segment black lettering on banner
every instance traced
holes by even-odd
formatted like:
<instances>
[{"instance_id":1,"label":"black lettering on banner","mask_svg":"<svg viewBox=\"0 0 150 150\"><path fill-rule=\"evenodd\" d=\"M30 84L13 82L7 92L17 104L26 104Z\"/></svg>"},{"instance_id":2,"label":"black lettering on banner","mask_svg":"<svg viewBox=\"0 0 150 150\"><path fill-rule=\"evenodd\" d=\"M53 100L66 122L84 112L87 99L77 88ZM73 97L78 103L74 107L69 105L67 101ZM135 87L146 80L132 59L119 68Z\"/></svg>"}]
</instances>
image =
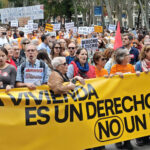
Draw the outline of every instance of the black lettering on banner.
<instances>
[{"instance_id":1,"label":"black lettering on banner","mask_svg":"<svg viewBox=\"0 0 150 150\"><path fill-rule=\"evenodd\" d=\"M74 121L74 116L76 115L77 117L81 121L83 120L83 111L82 111L82 104L81 103L79 104L79 112L73 104L70 105L70 122L73 122ZM74 114L76 114L74 115Z\"/></svg>"},{"instance_id":2,"label":"black lettering on banner","mask_svg":"<svg viewBox=\"0 0 150 150\"><path fill-rule=\"evenodd\" d=\"M120 123L117 119L113 119L110 123L110 133L114 136L118 136L120 132L121 128ZM113 127L115 126L112 124L117 124L118 129L117 127L118 130L115 131Z\"/></svg>"},{"instance_id":3,"label":"black lettering on banner","mask_svg":"<svg viewBox=\"0 0 150 150\"><path fill-rule=\"evenodd\" d=\"M50 89L51 96L53 100L53 104L56 104L63 103L63 100L56 100L57 97L61 97L61 94L53 94L55 93L51 90Z\"/></svg>"},{"instance_id":4,"label":"black lettering on banner","mask_svg":"<svg viewBox=\"0 0 150 150\"><path fill-rule=\"evenodd\" d=\"M94 96L96 97L97 100L99 98L95 90L92 86L93 85L87 84L89 96L88 99L91 100L91 97Z\"/></svg>"},{"instance_id":5,"label":"black lettering on banner","mask_svg":"<svg viewBox=\"0 0 150 150\"><path fill-rule=\"evenodd\" d=\"M39 94L39 98L38 98L34 95L32 94L34 93L28 92L28 96L29 94L34 100L36 104L36 105L40 105L42 103L43 95L43 91L40 91Z\"/></svg>"},{"instance_id":6,"label":"black lettering on banner","mask_svg":"<svg viewBox=\"0 0 150 150\"><path fill-rule=\"evenodd\" d=\"M137 114L135 117L135 121L137 129L137 131L141 130L139 129L139 125L141 125L143 129L147 129L146 118L145 114L141 115L143 116L143 120L141 120Z\"/></svg>"},{"instance_id":7,"label":"black lettering on banner","mask_svg":"<svg viewBox=\"0 0 150 150\"><path fill-rule=\"evenodd\" d=\"M124 131L124 127L123 122L118 116L115 116L111 117L107 117L99 119L96 123L95 126L94 130L96 139L101 142L111 141L112 140L119 139L122 135Z\"/></svg>"},{"instance_id":8,"label":"black lettering on banner","mask_svg":"<svg viewBox=\"0 0 150 150\"><path fill-rule=\"evenodd\" d=\"M141 118L137 115L133 116L131 116L131 120L129 123L129 116L128 118L126 117L124 118L125 128L127 132L131 133L135 131L135 130L139 131L140 130L139 127L140 124L143 129L147 129L146 122L146 117L144 113L142 116L142 119L139 119ZM129 130L129 126L130 124L130 128Z\"/></svg>"},{"instance_id":9,"label":"black lettering on banner","mask_svg":"<svg viewBox=\"0 0 150 150\"><path fill-rule=\"evenodd\" d=\"M63 94L63 96L66 104L67 102L68 104L68 99L67 94Z\"/></svg>"},{"instance_id":10,"label":"black lettering on banner","mask_svg":"<svg viewBox=\"0 0 150 150\"><path fill-rule=\"evenodd\" d=\"M20 104L22 99L23 93L19 93L19 94L18 98L15 98L12 94L8 94L8 95L13 103L15 105L19 105Z\"/></svg>"},{"instance_id":11,"label":"black lettering on banner","mask_svg":"<svg viewBox=\"0 0 150 150\"><path fill-rule=\"evenodd\" d=\"M122 112L122 110L117 109L120 108L121 108L121 100L119 96L118 98L114 98L114 102L115 110L116 114L121 114ZM118 102L120 103L117 103Z\"/></svg>"},{"instance_id":12,"label":"black lettering on banner","mask_svg":"<svg viewBox=\"0 0 150 150\"><path fill-rule=\"evenodd\" d=\"M127 112L131 112L133 110L133 106L131 106L129 107L129 103L127 101L127 106L130 108L127 108L125 104L125 102L126 100L133 101L131 97L129 96L125 96L122 100L122 106L124 111Z\"/></svg>"},{"instance_id":13,"label":"black lettering on banner","mask_svg":"<svg viewBox=\"0 0 150 150\"><path fill-rule=\"evenodd\" d=\"M102 139L103 137L103 133L108 137L110 137L110 134L108 121L104 122L106 123L106 127L103 126L101 122L98 123L99 131L99 138Z\"/></svg>"},{"instance_id":14,"label":"black lettering on banner","mask_svg":"<svg viewBox=\"0 0 150 150\"><path fill-rule=\"evenodd\" d=\"M26 101L26 105L30 105L30 99L27 92L24 93L24 94Z\"/></svg>"},{"instance_id":15,"label":"black lettering on banner","mask_svg":"<svg viewBox=\"0 0 150 150\"><path fill-rule=\"evenodd\" d=\"M104 100L99 100L101 101L97 101L97 107L98 117L104 117L105 115L105 113L101 113L101 110L104 110ZM101 106L102 103L103 106Z\"/></svg>"},{"instance_id":16,"label":"black lettering on banner","mask_svg":"<svg viewBox=\"0 0 150 150\"><path fill-rule=\"evenodd\" d=\"M111 114L115 115L113 114L115 114L113 108L113 101L110 99L106 99L105 102L106 115L109 116L110 115L108 111L110 110ZM110 104L110 105L109 106L109 104Z\"/></svg>"},{"instance_id":17,"label":"black lettering on banner","mask_svg":"<svg viewBox=\"0 0 150 150\"><path fill-rule=\"evenodd\" d=\"M80 93L78 88L77 92L77 97L79 101L81 101L86 100L86 99L88 95L88 93L84 87L80 87L80 89L84 92L84 96L82 98L79 93Z\"/></svg>"},{"instance_id":18,"label":"black lettering on banner","mask_svg":"<svg viewBox=\"0 0 150 150\"><path fill-rule=\"evenodd\" d=\"M45 118L45 121L40 120L40 119L36 121L40 124L43 125L48 123L50 119L50 116L47 114L42 113L43 110L47 112L49 111L49 108L45 106L42 106L38 108L37 112L38 116L43 117L41 118Z\"/></svg>"},{"instance_id":19,"label":"black lettering on banner","mask_svg":"<svg viewBox=\"0 0 150 150\"><path fill-rule=\"evenodd\" d=\"M55 106L55 118L56 122L61 123L66 122L68 118L68 108L69 110L68 105L65 105L65 109L62 109L62 106ZM59 118L59 115L62 114L63 114L62 110L63 112L64 110L64 117L63 118ZM61 110L61 113L60 111ZM60 112L60 113L59 114L59 112Z\"/></svg>"},{"instance_id":20,"label":"black lettering on banner","mask_svg":"<svg viewBox=\"0 0 150 150\"><path fill-rule=\"evenodd\" d=\"M86 104L87 119L93 119L96 116L96 105L94 104L94 102L88 102ZM93 109L91 110L91 109ZM92 111L93 110L93 111ZM92 113L93 112L93 113Z\"/></svg>"},{"instance_id":21,"label":"black lettering on banner","mask_svg":"<svg viewBox=\"0 0 150 150\"><path fill-rule=\"evenodd\" d=\"M31 118L36 118L36 114L34 113L35 114L30 114L30 112L34 111L35 112L36 111L36 107L28 107L30 108L25 108L25 114L26 122L26 126L33 125L37 125L37 122L35 121L30 121Z\"/></svg>"},{"instance_id":22,"label":"black lettering on banner","mask_svg":"<svg viewBox=\"0 0 150 150\"><path fill-rule=\"evenodd\" d=\"M142 93L141 96L141 100L137 101L136 99L136 95L133 96L134 103L134 107L135 111L139 110L137 109L137 105L141 104L140 105L142 106L142 110L146 109L145 108L144 101L144 97Z\"/></svg>"},{"instance_id":23,"label":"black lettering on banner","mask_svg":"<svg viewBox=\"0 0 150 150\"><path fill-rule=\"evenodd\" d=\"M131 123L129 123L129 120L128 122L127 117L124 118L125 128L128 133L132 133L135 129L134 117L132 115L131 118ZM129 124L131 126L129 130ZM129 117L128 116L128 118L129 118Z\"/></svg>"},{"instance_id":24,"label":"black lettering on banner","mask_svg":"<svg viewBox=\"0 0 150 150\"><path fill-rule=\"evenodd\" d=\"M49 92L46 90L44 91L47 102L47 104L51 104L51 101Z\"/></svg>"},{"instance_id":25,"label":"black lettering on banner","mask_svg":"<svg viewBox=\"0 0 150 150\"><path fill-rule=\"evenodd\" d=\"M2 100L0 98L0 106L4 106L4 104Z\"/></svg>"},{"instance_id":26,"label":"black lettering on banner","mask_svg":"<svg viewBox=\"0 0 150 150\"><path fill-rule=\"evenodd\" d=\"M149 109L150 107L150 100L149 96L150 98L150 93L148 93L145 98L145 104Z\"/></svg>"}]
</instances>

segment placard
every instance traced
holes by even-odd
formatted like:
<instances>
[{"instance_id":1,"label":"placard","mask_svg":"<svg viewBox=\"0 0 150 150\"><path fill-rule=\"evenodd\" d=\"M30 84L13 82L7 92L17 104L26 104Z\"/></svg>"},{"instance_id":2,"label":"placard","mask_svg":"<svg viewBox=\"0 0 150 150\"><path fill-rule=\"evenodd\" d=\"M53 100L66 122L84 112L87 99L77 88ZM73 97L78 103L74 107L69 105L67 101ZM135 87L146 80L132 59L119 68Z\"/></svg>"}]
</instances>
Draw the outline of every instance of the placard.
<instances>
[{"instance_id":1,"label":"placard","mask_svg":"<svg viewBox=\"0 0 150 150\"><path fill-rule=\"evenodd\" d=\"M11 23L11 27L18 27L18 20L12 20Z\"/></svg>"},{"instance_id":2,"label":"placard","mask_svg":"<svg viewBox=\"0 0 150 150\"><path fill-rule=\"evenodd\" d=\"M88 50L94 50L98 49L98 39L96 38L92 38L88 39L82 39L81 44L82 48L86 48Z\"/></svg>"}]
</instances>

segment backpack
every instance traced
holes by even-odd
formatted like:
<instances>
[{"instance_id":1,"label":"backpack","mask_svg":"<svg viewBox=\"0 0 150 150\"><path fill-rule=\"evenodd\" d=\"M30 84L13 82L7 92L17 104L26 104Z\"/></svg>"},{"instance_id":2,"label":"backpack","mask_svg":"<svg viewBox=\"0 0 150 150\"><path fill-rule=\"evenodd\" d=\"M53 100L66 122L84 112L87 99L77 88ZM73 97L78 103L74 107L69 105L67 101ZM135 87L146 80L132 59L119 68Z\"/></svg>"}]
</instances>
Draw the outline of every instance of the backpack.
<instances>
[{"instance_id":1,"label":"backpack","mask_svg":"<svg viewBox=\"0 0 150 150\"><path fill-rule=\"evenodd\" d=\"M21 66L21 74L22 82L24 82L24 70L26 66L26 61L22 63ZM40 68L43 68L43 73L45 70L45 62L41 60L40 61Z\"/></svg>"}]
</instances>

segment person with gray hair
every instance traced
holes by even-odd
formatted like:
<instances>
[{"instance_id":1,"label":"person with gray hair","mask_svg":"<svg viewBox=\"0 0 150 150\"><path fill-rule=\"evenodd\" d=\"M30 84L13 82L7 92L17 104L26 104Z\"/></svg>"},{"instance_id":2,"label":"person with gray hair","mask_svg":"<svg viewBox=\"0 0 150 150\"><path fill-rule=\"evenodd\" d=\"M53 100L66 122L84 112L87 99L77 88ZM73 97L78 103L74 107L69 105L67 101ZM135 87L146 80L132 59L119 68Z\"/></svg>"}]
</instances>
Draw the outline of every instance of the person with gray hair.
<instances>
[{"instance_id":1,"label":"person with gray hair","mask_svg":"<svg viewBox=\"0 0 150 150\"><path fill-rule=\"evenodd\" d=\"M124 48L121 48L117 49L114 56L114 61L115 59L116 64L112 66L110 73L111 74L116 74L121 75L125 73L125 74L130 73L135 73L135 70L133 65L129 64L129 63L131 59L131 57L129 53L128 49Z\"/></svg>"},{"instance_id":2,"label":"person with gray hair","mask_svg":"<svg viewBox=\"0 0 150 150\"><path fill-rule=\"evenodd\" d=\"M17 69L16 86L19 87L27 87L31 90L35 90L37 85L38 86L43 84L47 84L50 71L47 65L44 61L40 60L37 59L37 56L38 52L36 46L33 44L28 44L27 46L26 44L25 50L26 58L25 62L22 63Z\"/></svg>"},{"instance_id":3,"label":"person with gray hair","mask_svg":"<svg viewBox=\"0 0 150 150\"><path fill-rule=\"evenodd\" d=\"M75 88L75 82L78 80L81 84L85 84L84 79L81 77L77 76L74 78L70 80L69 79L66 74L68 69L68 65L67 65L65 57L55 57L52 61L52 65L54 69L50 75L49 79L48 84L52 90L55 94L66 94L70 90L74 90ZM63 83L65 82L69 82L68 83L64 85Z\"/></svg>"},{"instance_id":4,"label":"person with gray hair","mask_svg":"<svg viewBox=\"0 0 150 150\"><path fill-rule=\"evenodd\" d=\"M135 73L135 70L133 65L129 64L129 63L131 59L131 57L129 53L128 49L124 48L120 48L115 51L114 59L116 63L116 64L112 66L110 73L112 75L120 75L118 76L123 77L123 74ZM132 147L130 140L126 141L124 141L124 145L122 142L116 143L116 147L120 149L124 149L131 150L133 149L133 145Z\"/></svg>"}]
</instances>

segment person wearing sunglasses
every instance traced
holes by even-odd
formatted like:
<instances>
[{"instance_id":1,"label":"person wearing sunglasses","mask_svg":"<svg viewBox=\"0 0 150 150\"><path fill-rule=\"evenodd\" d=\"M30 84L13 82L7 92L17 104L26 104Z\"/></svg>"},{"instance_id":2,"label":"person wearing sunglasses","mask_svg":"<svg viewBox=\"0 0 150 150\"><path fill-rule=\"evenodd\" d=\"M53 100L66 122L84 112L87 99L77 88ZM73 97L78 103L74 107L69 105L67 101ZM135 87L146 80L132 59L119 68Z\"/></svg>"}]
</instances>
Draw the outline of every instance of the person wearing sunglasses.
<instances>
[{"instance_id":1,"label":"person wearing sunglasses","mask_svg":"<svg viewBox=\"0 0 150 150\"><path fill-rule=\"evenodd\" d=\"M104 65L105 65L107 60L106 59L103 53L103 52L98 51L96 52L95 52L93 56L93 60L95 65L95 69L96 77L99 77L108 76L108 73L106 69L104 69Z\"/></svg>"},{"instance_id":2,"label":"person wearing sunglasses","mask_svg":"<svg viewBox=\"0 0 150 150\"><path fill-rule=\"evenodd\" d=\"M74 60L76 51L76 47L75 43L71 42L68 46L69 56L66 57L66 61L68 65Z\"/></svg>"},{"instance_id":3,"label":"person wearing sunglasses","mask_svg":"<svg viewBox=\"0 0 150 150\"><path fill-rule=\"evenodd\" d=\"M21 48L22 48L20 52L20 56L24 58L26 58L25 51L26 44L27 46L30 42L31 41L27 38L23 38L21 41Z\"/></svg>"},{"instance_id":4,"label":"person wearing sunglasses","mask_svg":"<svg viewBox=\"0 0 150 150\"><path fill-rule=\"evenodd\" d=\"M55 59L53 58L58 57L62 56L61 53L61 44L58 42L54 42L52 48L50 57L52 58L50 59Z\"/></svg>"},{"instance_id":5,"label":"person wearing sunglasses","mask_svg":"<svg viewBox=\"0 0 150 150\"><path fill-rule=\"evenodd\" d=\"M85 82L83 78L78 76L77 76L74 78L70 80L67 76L68 64L67 65L65 57L55 57L52 61L52 65L54 70L52 72L49 77L48 84L52 91L56 94L65 94L69 92L70 90L74 90L75 88L75 82L78 80L81 84L85 84ZM67 82L65 85L64 82Z\"/></svg>"}]
</instances>

